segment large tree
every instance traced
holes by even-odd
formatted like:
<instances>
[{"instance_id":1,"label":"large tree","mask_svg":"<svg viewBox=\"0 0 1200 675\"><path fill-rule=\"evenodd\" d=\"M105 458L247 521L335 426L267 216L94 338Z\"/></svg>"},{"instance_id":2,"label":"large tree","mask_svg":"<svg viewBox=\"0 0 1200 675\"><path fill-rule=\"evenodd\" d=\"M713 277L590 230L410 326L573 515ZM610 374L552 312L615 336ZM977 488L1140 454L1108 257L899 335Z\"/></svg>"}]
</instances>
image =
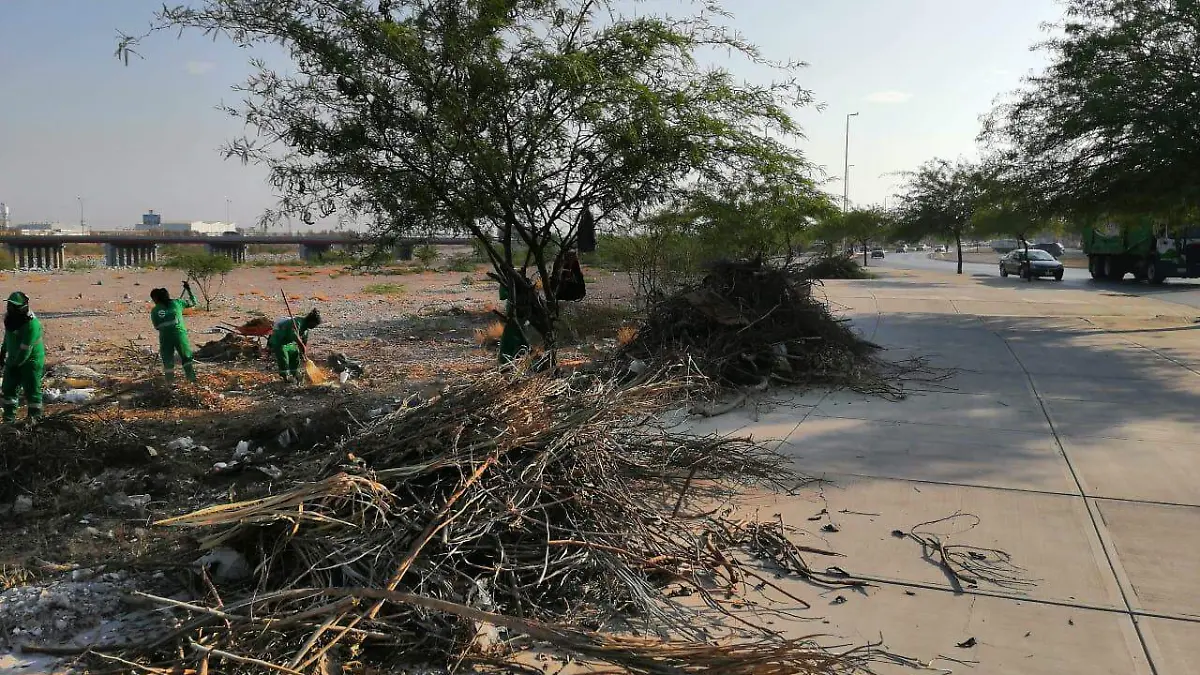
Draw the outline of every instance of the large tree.
<instances>
[{"instance_id":1,"label":"large tree","mask_svg":"<svg viewBox=\"0 0 1200 675\"><path fill-rule=\"evenodd\" d=\"M737 183L767 167L806 170L805 160L784 141L798 133L787 107L810 104L811 96L791 79L761 85L741 82L724 69L701 66L697 54L717 49L782 69L787 79L796 65L764 61L755 47L708 18L722 16L707 2L691 17L623 16L611 0L198 0L190 5L162 8L150 29L193 29L246 46L280 44L293 59L287 73L256 62L258 72L240 87L245 103L229 112L244 119L253 132L229 144L230 155L269 166L271 183L282 197L276 214L297 214L307 220L337 212L374 214L378 224L372 234L380 245L431 231L458 231L480 240L515 311L551 340L557 311L553 279L557 253L574 245L581 226L621 228L642 208L667 201L698 183ZM117 50L126 60L141 37L126 37ZM539 294L529 272L542 280Z\"/></svg>"},{"instance_id":2,"label":"large tree","mask_svg":"<svg viewBox=\"0 0 1200 675\"><path fill-rule=\"evenodd\" d=\"M983 137L1012 164L1021 166L1032 188L1058 213L1083 216L1143 212L1171 216L1194 209L1200 202L1200 81L1200 4L1196 0L1065 0L1065 19L1055 27L1055 36L1039 45L1052 61L1045 71L1027 78L1023 87L998 106L986 123Z\"/></svg>"},{"instance_id":3,"label":"large tree","mask_svg":"<svg viewBox=\"0 0 1200 675\"><path fill-rule=\"evenodd\" d=\"M963 257L962 242L965 235L971 230L982 186L982 178L979 166L971 162L937 159L927 162L915 171L907 173L899 204L895 211L895 236L910 240L917 240L930 236L953 239L956 245L957 261L957 273L962 274Z\"/></svg>"}]
</instances>

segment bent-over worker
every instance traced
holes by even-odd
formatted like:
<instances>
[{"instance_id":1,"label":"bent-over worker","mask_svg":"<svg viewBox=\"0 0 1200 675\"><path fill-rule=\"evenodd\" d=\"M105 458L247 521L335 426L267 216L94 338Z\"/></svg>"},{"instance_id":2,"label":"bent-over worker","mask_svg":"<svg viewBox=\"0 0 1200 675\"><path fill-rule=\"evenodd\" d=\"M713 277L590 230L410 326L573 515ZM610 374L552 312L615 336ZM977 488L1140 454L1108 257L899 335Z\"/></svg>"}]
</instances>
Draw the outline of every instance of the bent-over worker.
<instances>
[{"instance_id":1,"label":"bent-over worker","mask_svg":"<svg viewBox=\"0 0 1200 675\"><path fill-rule=\"evenodd\" d=\"M18 291L8 296L4 324L4 334L3 345L0 349L0 362L2 366L3 382L0 392L3 404L3 420L7 423L14 423L22 389L27 405L27 415L31 421L40 418L43 412L42 383L45 361L45 351L43 343L43 329L40 321L30 308L28 295Z\"/></svg>"},{"instance_id":2,"label":"bent-over worker","mask_svg":"<svg viewBox=\"0 0 1200 675\"><path fill-rule=\"evenodd\" d=\"M322 319L318 310L314 308L306 316L297 318L285 317L278 320L267 343L276 360L281 378L286 382L299 382L300 363L302 355L306 356L309 331L321 324Z\"/></svg>"},{"instance_id":3,"label":"bent-over worker","mask_svg":"<svg viewBox=\"0 0 1200 675\"><path fill-rule=\"evenodd\" d=\"M179 299L171 299L168 289L162 288L153 289L150 295L155 305L151 312L152 322L159 335L160 356L162 360L164 376L168 384L173 384L175 380L175 354L178 353L185 374L189 382L195 383L197 379L193 361L193 357L182 310L196 306L196 300L189 284L186 280L183 284L183 297Z\"/></svg>"}]
</instances>

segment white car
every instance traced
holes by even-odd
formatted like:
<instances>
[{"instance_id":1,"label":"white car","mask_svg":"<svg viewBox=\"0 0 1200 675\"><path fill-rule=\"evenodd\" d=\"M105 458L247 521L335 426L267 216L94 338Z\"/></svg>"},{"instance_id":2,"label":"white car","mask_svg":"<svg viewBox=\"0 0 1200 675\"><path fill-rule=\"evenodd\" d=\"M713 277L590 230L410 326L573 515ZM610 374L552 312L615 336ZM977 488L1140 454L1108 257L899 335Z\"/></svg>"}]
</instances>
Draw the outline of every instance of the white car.
<instances>
[{"instance_id":1,"label":"white car","mask_svg":"<svg viewBox=\"0 0 1200 675\"><path fill-rule=\"evenodd\" d=\"M925 245L923 244L919 244L914 248L918 252L923 252L927 250L929 248Z\"/></svg>"},{"instance_id":2,"label":"white car","mask_svg":"<svg viewBox=\"0 0 1200 675\"><path fill-rule=\"evenodd\" d=\"M935 249L934 250L935 253L944 253L948 252L947 246L943 245L937 245Z\"/></svg>"}]
</instances>

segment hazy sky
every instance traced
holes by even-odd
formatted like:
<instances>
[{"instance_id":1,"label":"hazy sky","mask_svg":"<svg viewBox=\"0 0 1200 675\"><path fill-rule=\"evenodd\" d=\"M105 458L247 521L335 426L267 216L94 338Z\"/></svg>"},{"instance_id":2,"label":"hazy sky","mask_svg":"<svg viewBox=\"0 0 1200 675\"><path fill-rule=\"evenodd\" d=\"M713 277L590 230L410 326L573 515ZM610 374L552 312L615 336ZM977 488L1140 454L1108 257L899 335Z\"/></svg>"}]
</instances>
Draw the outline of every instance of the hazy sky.
<instances>
[{"instance_id":1,"label":"hazy sky","mask_svg":"<svg viewBox=\"0 0 1200 675\"><path fill-rule=\"evenodd\" d=\"M228 87L248 74L248 52L194 35L178 40L163 34L143 45L146 58L124 66L112 57L118 29L133 32L142 29L162 0L0 0L0 201L8 203L15 221L51 220L78 225L80 196L88 224L97 228L131 225L149 208L172 220L224 220L227 198L233 220L250 224L274 199L262 169L223 159L218 146L241 131L239 123L214 109L219 102L238 100ZM809 62L799 79L827 107L798 111L796 117L805 130L804 152L833 178L842 175L845 114L859 112L850 124L851 200L858 203L881 202L900 180L891 173L911 169L931 157L973 156L980 118L998 94L1016 87L1021 76L1045 63L1029 46L1044 36L1039 25L1060 18L1056 0L737 0L725 4L736 13L732 24L771 57ZM748 79L769 79L772 74L734 62L735 72ZM679 0L655 0L658 7L683 7ZM840 196L840 182L828 188Z\"/></svg>"}]
</instances>

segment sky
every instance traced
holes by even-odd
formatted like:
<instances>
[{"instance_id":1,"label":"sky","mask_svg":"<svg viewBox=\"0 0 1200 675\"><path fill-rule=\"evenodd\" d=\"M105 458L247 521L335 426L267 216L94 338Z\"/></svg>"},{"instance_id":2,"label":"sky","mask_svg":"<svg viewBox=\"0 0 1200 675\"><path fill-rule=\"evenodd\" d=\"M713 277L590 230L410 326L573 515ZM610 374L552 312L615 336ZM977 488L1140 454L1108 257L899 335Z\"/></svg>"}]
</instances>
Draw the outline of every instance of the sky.
<instances>
[{"instance_id":1,"label":"sky","mask_svg":"<svg viewBox=\"0 0 1200 675\"><path fill-rule=\"evenodd\" d=\"M231 220L251 225L275 200L264 169L223 158L219 147L244 131L240 122L217 110L217 105L240 100L230 87L250 74L249 52L196 35L160 35L146 42L127 67L113 57L119 31L134 33L143 29L162 0L0 0L0 202L8 203L14 223L50 220L77 227L82 217L94 230L130 226L151 208L168 220ZM1062 7L1054 0L726 0L735 16L728 23L772 59L807 62L797 77L823 106L794 111L806 137L798 144L809 160L823 169L830 192L841 197L846 114L857 112L850 126L850 199L853 204L881 204L897 189L902 173L932 158L975 157L980 116L990 110L996 97L1019 86L1021 77L1044 66L1044 56L1029 47L1045 37L1041 24L1059 19ZM735 60L721 62L741 78L762 83L778 76L770 70ZM683 0L653 0L648 6L678 12L688 7Z\"/></svg>"}]
</instances>

